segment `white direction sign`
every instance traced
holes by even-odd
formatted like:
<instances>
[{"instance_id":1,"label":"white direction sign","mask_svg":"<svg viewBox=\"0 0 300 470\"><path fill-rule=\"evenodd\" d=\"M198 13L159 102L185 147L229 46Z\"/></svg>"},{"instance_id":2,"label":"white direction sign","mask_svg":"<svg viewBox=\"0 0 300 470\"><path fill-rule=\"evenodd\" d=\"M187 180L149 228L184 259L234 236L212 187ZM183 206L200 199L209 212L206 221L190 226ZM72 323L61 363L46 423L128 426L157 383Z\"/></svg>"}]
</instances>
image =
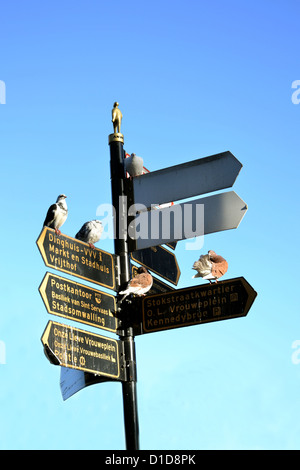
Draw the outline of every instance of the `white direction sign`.
<instances>
[{"instance_id":1,"label":"white direction sign","mask_svg":"<svg viewBox=\"0 0 300 470\"><path fill-rule=\"evenodd\" d=\"M232 187L242 167L242 165L234 156L231 152L227 151L222 153L188 162L145 174L133 179L132 183L133 187L133 195L134 203L143 205L149 208L154 205L177 201L219 190Z\"/></svg>"},{"instance_id":2,"label":"white direction sign","mask_svg":"<svg viewBox=\"0 0 300 470\"><path fill-rule=\"evenodd\" d=\"M234 191L230 191L179 204L170 207L138 213L135 218L131 221L128 227L130 251L138 250L175 241L183 240L216 232L237 228L247 210L247 205Z\"/></svg>"}]
</instances>

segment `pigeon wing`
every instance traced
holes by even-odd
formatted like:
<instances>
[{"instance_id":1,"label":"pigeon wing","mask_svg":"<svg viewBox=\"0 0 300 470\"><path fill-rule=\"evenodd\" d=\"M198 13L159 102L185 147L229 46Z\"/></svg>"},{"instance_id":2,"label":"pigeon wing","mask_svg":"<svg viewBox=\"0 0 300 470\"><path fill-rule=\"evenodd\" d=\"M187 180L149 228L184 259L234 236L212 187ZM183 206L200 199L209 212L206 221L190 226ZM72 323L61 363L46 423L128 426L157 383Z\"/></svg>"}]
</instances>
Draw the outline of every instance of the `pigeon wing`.
<instances>
[{"instance_id":1,"label":"pigeon wing","mask_svg":"<svg viewBox=\"0 0 300 470\"><path fill-rule=\"evenodd\" d=\"M55 228L51 225L54 223L57 207L57 204L52 204L49 208L44 222L44 226L47 226L51 228Z\"/></svg>"},{"instance_id":2,"label":"pigeon wing","mask_svg":"<svg viewBox=\"0 0 300 470\"><path fill-rule=\"evenodd\" d=\"M216 278L220 278L222 276L227 272L228 268L228 264L226 260L222 258L223 259L216 263L213 263L212 269L212 273Z\"/></svg>"},{"instance_id":3,"label":"pigeon wing","mask_svg":"<svg viewBox=\"0 0 300 470\"><path fill-rule=\"evenodd\" d=\"M80 240L85 241L88 237L91 231L91 228L88 222L84 223L80 230L78 232L75 236L75 238Z\"/></svg>"}]
</instances>

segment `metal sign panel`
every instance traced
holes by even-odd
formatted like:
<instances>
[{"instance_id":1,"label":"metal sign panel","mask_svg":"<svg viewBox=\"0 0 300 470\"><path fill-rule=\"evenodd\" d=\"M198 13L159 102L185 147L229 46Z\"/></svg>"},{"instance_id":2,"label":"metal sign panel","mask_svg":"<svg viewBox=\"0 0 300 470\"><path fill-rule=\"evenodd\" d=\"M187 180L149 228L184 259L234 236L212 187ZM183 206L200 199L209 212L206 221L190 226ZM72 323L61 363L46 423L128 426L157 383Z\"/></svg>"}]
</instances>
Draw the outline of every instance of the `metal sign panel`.
<instances>
[{"instance_id":1,"label":"metal sign panel","mask_svg":"<svg viewBox=\"0 0 300 470\"><path fill-rule=\"evenodd\" d=\"M247 205L234 191L230 191L214 195L175 205L171 207L142 212L138 214L136 218L131 221L129 225L129 231L131 238L129 239L130 247L130 251L140 250L154 246L196 237L216 232L237 228L247 210Z\"/></svg>"},{"instance_id":2,"label":"metal sign panel","mask_svg":"<svg viewBox=\"0 0 300 470\"><path fill-rule=\"evenodd\" d=\"M125 371L123 344L121 341L116 340L81 330L59 323L49 321L43 334L41 340L44 346L46 356L52 364L96 374L114 379L123 380Z\"/></svg>"},{"instance_id":3,"label":"metal sign panel","mask_svg":"<svg viewBox=\"0 0 300 470\"><path fill-rule=\"evenodd\" d=\"M37 241L37 244L46 266L78 277L111 289L116 290L116 279L115 272L116 256L99 249L91 249L88 244L68 236L62 234L58 237L54 230L47 227L44 227Z\"/></svg>"},{"instance_id":4,"label":"metal sign panel","mask_svg":"<svg viewBox=\"0 0 300 470\"><path fill-rule=\"evenodd\" d=\"M79 391L87 387L98 383L102 383L106 381L112 381L113 379L105 377L100 376L79 370L61 367L60 376L60 387L62 396L64 401L72 396Z\"/></svg>"},{"instance_id":5,"label":"metal sign panel","mask_svg":"<svg viewBox=\"0 0 300 470\"><path fill-rule=\"evenodd\" d=\"M116 300L114 296L69 280L47 272L39 288L39 290L48 313L80 322L89 325L111 331L116 333L118 320L115 316L116 308Z\"/></svg>"},{"instance_id":6,"label":"metal sign panel","mask_svg":"<svg viewBox=\"0 0 300 470\"><path fill-rule=\"evenodd\" d=\"M144 266L163 278L173 284L177 285L181 274L177 261L175 254L160 246L152 247L146 249L133 252L131 255L132 260Z\"/></svg>"},{"instance_id":7,"label":"metal sign panel","mask_svg":"<svg viewBox=\"0 0 300 470\"><path fill-rule=\"evenodd\" d=\"M166 330L181 327L241 317L246 316L250 309L257 295L257 294L250 284L242 277L216 283L180 289L173 292L155 295L147 295L142 301L142 333L148 333Z\"/></svg>"},{"instance_id":8,"label":"metal sign panel","mask_svg":"<svg viewBox=\"0 0 300 470\"><path fill-rule=\"evenodd\" d=\"M163 282L152 274L153 280L153 284L148 294L150 295L155 294L173 291L175 290L174 287L171 286ZM132 272L132 276L134 277L137 273L137 269L139 269L135 266L133 264L131 268Z\"/></svg>"},{"instance_id":9,"label":"metal sign panel","mask_svg":"<svg viewBox=\"0 0 300 470\"><path fill-rule=\"evenodd\" d=\"M138 204L142 204L149 208L154 205L176 201L227 188L232 187L242 167L242 165L234 156L231 152L227 151L222 153L188 162L145 174L133 179L133 185L134 203Z\"/></svg>"}]
</instances>

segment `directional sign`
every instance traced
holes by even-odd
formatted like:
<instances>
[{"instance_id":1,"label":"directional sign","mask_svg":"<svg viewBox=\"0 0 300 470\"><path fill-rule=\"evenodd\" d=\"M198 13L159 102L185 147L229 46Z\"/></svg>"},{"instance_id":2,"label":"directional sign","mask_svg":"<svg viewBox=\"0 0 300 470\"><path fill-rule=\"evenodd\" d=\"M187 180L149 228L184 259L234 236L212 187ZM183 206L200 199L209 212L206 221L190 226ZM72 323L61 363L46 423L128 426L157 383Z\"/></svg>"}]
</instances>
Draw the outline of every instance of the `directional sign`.
<instances>
[{"instance_id":1,"label":"directional sign","mask_svg":"<svg viewBox=\"0 0 300 470\"><path fill-rule=\"evenodd\" d=\"M214 195L175 205L167 208L142 212L138 214L136 218L131 221L129 225L130 242L130 251L143 249L154 246L204 235L211 233L237 228L247 210L247 205L234 191L230 191Z\"/></svg>"},{"instance_id":2,"label":"directional sign","mask_svg":"<svg viewBox=\"0 0 300 470\"><path fill-rule=\"evenodd\" d=\"M39 288L40 292L48 313L77 321L86 324L114 332L117 330L117 319L114 315L116 311L116 301L114 296L55 275L47 272Z\"/></svg>"},{"instance_id":3,"label":"directional sign","mask_svg":"<svg viewBox=\"0 0 300 470\"><path fill-rule=\"evenodd\" d=\"M49 321L43 334L41 339L45 349L45 353L51 363L62 366L96 374L114 379L123 380L125 368L124 359L123 342L98 335L55 322Z\"/></svg>"},{"instance_id":4,"label":"directional sign","mask_svg":"<svg viewBox=\"0 0 300 470\"><path fill-rule=\"evenodd\" d=\"M153 247L131 253L132 260L144 266L160 276L173 284L177 285L181 274L176 258L175 254L160 246L155 246L157 247Z\"/></svg>"},{"instance_id":5,"label":"directional sign","mask_svg":"<svg viewBox=\"0 0 300 470\"><path fill-rule=\"evenodd\" d=\"M176 201L211 192L231 187L234 183L243 165L235 158L231 152L228 151L223 153L192 161L142 175L132 180L134 202L138 204L142 204L148 208L154 205Z\"/></svg>"},{"instance_id":6,"label":"directional sign","mask_svg":"<svg viewBox=\"0 0 300 470\"><path fill-rule=\"evenodd\" d=\"M115 272L116 256L99 249L91 249L88 244L68 236L64 235L57 236L54 230L47 227L44 227L37 241L37 244L46 266L62 271L111 289L117 290L116 285Z\"/></svg>"},{"instance_id":7,"label":"directional sign","mask_svg":"<svg viewBox=\"0 0 300 470\"><path fill-rule=\"evenodd\" d=\"M181 327L246 316L250 309L256 297L257 293L243 277L217 282L213 285L208 284L176 290L173 292L155 295L147 295L142 301L142 333L149 333ZM140 334L138 330L136 334Z\"/></svg>"},{"instance_id":8,"label":"directional sign","mask_svg":"<svg viewBox=\"0 0 300 470\"><path fill-rule=\"evenodd\" d=\"M171 286L163 282L159 279L152 275L153 279L153 284L149 292L149 295L173 291L175 290L174 287ZM131 270L132 268L132 276L134 277L137 273L137 269L139 268L133 265L132 264Z\"/></svg>"}]
</instances>

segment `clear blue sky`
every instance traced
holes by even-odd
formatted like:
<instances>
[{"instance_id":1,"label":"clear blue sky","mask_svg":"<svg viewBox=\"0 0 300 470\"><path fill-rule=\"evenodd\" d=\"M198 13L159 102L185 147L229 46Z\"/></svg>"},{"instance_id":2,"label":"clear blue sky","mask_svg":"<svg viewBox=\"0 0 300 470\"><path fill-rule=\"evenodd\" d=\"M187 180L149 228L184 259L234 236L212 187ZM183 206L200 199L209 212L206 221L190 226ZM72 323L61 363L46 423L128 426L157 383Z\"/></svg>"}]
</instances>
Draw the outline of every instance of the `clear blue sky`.
<instances>
[{"instance_id":1,"label":"clear blue sky","mask_svg":"<svg viewBox=\"0 0 300 470\"><path fill-rule=\"evenodd\" d=\"M206 236L202 253L212 248L230 262L225 279L244 276L259 294L246 318L150 334L136 338L138 373L138 402L141 449L300 449L300 364L292 360L293 343L300 338L300 315L298 298L297 259L299 232L299 141L300 105L292 103L292 82L300 79L299 60L299 3L295 0L233 1L163 1L30 1L6 1L1 6L0 53L0 79L6 85L6 103L0 104L1 208L1 281L0 343L5 350L0 369L0 449L125 449L121 383L107 383L87 388L63 403L59 386L59 368L50 364L44 356L40 338L49 319L62 321L47 313L37 289L47 270L35 244L47 209L61 191L68 195L69 217L63 228L64 233L73 237L84 221L95 218L98 205L111 202L108 135L112 132L111 109L117 99L123 114L123 130L126 151L143 156L146 165L151 171L229 150L242 162L243 168L233 188L250 207L238 229ZM186 251L182 241L175 251L182 272L178 288L196 284L191 267L200 252ZM113 252L113 240L104 240L98 247Z\"/></svg>"}]
</instances>

